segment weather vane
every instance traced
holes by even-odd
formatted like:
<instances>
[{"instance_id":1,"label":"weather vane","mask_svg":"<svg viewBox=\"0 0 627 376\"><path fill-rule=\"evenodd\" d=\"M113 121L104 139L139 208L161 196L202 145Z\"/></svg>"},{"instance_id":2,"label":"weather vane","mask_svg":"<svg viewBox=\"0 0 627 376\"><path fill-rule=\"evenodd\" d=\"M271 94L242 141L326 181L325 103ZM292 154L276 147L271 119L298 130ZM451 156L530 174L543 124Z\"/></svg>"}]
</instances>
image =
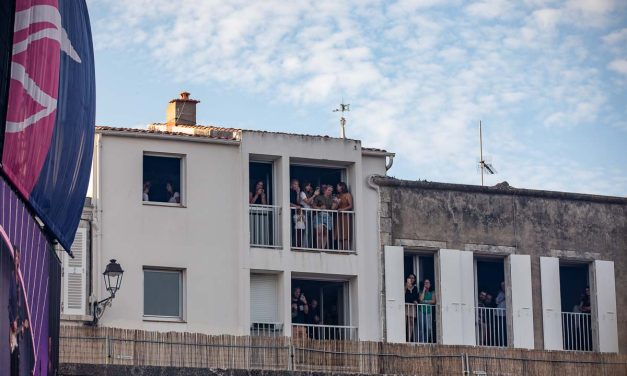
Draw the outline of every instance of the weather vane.
<instances>
[{"instance_id":1,"label":"weather vane","mask_svg":"<svg viewBox=\"0 0 627 376\"><path fill-rule=\"evenodd\" d=\"M344 116L344 112L349 112L350 110L350 104L344 104L343 98L339 108L333 110L333 112L341 112L340 122L341 132L341 137L345 139L346 137L345 127L346 125L346 120Z\"/></svg>"},{"instance_id":2,"label":"weather vane","mask_svg":"<svg viewBox=\"0 0 627 376\"><path fill-rule=\"evenodd\" d=\"M496 169L493 167L491 163L487 163L484 158L483 154L482 141L482 124L480 120L479 132L480 134L480 156L479 167L481 171L481 184L483 187L484 183L484 172L488 173L488 174L492 175L497 173Z\"/></svg>"}]
</instances>

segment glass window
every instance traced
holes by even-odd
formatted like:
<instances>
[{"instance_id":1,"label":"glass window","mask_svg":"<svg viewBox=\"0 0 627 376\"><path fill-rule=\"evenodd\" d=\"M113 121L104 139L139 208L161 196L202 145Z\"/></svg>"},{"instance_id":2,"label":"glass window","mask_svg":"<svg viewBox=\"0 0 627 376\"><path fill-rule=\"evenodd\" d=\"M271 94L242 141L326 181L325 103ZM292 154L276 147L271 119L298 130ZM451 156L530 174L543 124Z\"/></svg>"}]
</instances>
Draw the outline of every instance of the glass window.
<instances>
[{"instance_id":1,"label":"glass window","mask_svg":"<svg viewBox=\"0 0 627 376\"><path fill-rule=\"evenodd\" d=\"M181 186L182 186L181 172L182 158L174 156L143 155L143 172L142 201L147 202L156 202L177 204L181 204L182 198Z\"/></svg>"},{"instance_id":2,"label":"glass window","mask_svg":"<svg viewBox=\"0 0 627 376\"><path fill-rule=\"evenodd\" d=\"M182 318L182 279L183 271L170 270L144 269L144 316L152 316Z\"/></svg>"}]
</instances>

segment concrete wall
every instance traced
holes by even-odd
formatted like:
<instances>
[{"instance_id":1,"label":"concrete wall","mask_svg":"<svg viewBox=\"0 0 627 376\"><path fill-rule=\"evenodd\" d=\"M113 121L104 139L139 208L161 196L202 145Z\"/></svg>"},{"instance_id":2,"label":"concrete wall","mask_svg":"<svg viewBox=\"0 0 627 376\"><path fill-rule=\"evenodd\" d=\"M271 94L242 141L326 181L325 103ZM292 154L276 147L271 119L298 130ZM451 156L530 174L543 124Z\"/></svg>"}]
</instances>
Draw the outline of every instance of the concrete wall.
<instances>
[{"instance_id":1,"label":"concrete wall","mask_svg":"<svg viewBox=\"0 0 627 376\"><path fill-rule=\"evenodd\" d=\"M617 316L620 353L627 352L627 291L627 199L597 196L513 189L509 187L493 188L422 182L401 181L390 179L378 179L381 189L382 220L381 232L382 242L386 245L400 245L410 248L448 248L474 251L475 253L526 254L531 255L535 349L543 349L542 311L539 256L549 256L580 261L609 260L615 262Z\"/></svg>"}]
</instances>

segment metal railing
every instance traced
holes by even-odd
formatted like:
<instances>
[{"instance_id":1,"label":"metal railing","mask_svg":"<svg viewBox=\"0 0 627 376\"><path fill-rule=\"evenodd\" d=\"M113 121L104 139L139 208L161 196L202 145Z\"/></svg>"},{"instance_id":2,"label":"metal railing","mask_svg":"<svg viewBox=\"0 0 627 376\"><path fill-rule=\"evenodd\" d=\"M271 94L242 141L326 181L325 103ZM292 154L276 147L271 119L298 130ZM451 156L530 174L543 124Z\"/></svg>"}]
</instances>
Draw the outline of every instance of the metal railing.
<instances>
[{"instance_id":1,"label":"metal railing","mask_svg":"<svg viewBox=\"0 0 627 376\"><path fill-rule=\"evenodd\" d=\"M435 306L430 304L421 304L405 303L406 337L406 341L414 343L436 343L435 327L436 328L435 322L436 318L435 313Z\"/></svg>"},{"instance_id":2,"label":"metal railing","mask_svg":"<svg viewBox=\"0 0 627 376\"><path fill-rule=\"evenodd\" d=\"M478 346L497 347L508 347L507 334L507 330L506 309L501 308L475 307L476 329L476 341Z\"/></svg>"},{"instance_id":3,"label":"metal railing","mask_svg":"<svg viewBox=\"0 0 627 376\"><path fill-rule=\"evenodd\" d=\"M352 341L358 340L357 331L357 327L351 326L329 325L299 324L292 324L292 338L297 339L306 339L304 338L319 340L329 340Z\"/></svg>"},{"instance_id":4,"label":"metal railing","mask_svg":"<svg viewBox=\"0 0 627 376\"><path fill-rule=\"evenodd\" d=\"M592 338L591 313L562 312L562 320L563 346L564 350L579 351L592 351Z\"/></svg>"},{"instance_id":5,"label":"metal railing","mask_svg":"<svg viewBox=\"0 0 627 376\"><path fill-rule=\"evenodd\" d=\"M291 208L291 244L293 249L333 251L342 252L355 252L354 211L323 210L319 209L297 208Z\"/></svg>"},{"instance_id":6,"label":"metal railing","mask_svg":"<svg viewBox=\"0 0 627 376\"><path fill-rule=\"evenodd\" d=\"M249 211L250 245L256 247L280 248L282 243L281 240L281 207L276 205L263 205L249 204Z\"/></svg>"},{"instance_id":7,"label":"metal railing","mask_svg":"<svg viewBox=\"0 0 627 376\"><path fill-rule=\"evenodd\" d=\"M273 323L263 322L252 322L250 329L251 336L256 337L283 337L283 323L279 323L277 322Z\"/></svg>"}]
</instances>

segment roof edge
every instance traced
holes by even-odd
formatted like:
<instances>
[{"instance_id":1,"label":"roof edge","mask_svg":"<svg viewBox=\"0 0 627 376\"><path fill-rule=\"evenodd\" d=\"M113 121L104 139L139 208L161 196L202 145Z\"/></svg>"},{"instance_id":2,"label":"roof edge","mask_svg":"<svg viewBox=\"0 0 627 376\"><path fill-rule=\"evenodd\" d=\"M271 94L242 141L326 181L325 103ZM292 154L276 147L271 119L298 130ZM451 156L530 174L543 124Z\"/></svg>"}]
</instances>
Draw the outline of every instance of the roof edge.
<instances>
[{"instance_id":1,"label":"roof edge","mask_svg":"<svg viewBox=\"0 0 627 376\"><path fill-rule=\"evenodd\" d=\"M378 185L383 186L410 188L416 188L432 190L447 190L463 192L493 194L519 196L526 196L544 198L583 201L612 204L627 205L627 198L623 197L611 196L566 192L517 188L509 186L506 182L493 186L481 186L460 184L424 181L415 181L398 179L379 175L373 177L372 181Z\"/></svg>"}]
</instances>

